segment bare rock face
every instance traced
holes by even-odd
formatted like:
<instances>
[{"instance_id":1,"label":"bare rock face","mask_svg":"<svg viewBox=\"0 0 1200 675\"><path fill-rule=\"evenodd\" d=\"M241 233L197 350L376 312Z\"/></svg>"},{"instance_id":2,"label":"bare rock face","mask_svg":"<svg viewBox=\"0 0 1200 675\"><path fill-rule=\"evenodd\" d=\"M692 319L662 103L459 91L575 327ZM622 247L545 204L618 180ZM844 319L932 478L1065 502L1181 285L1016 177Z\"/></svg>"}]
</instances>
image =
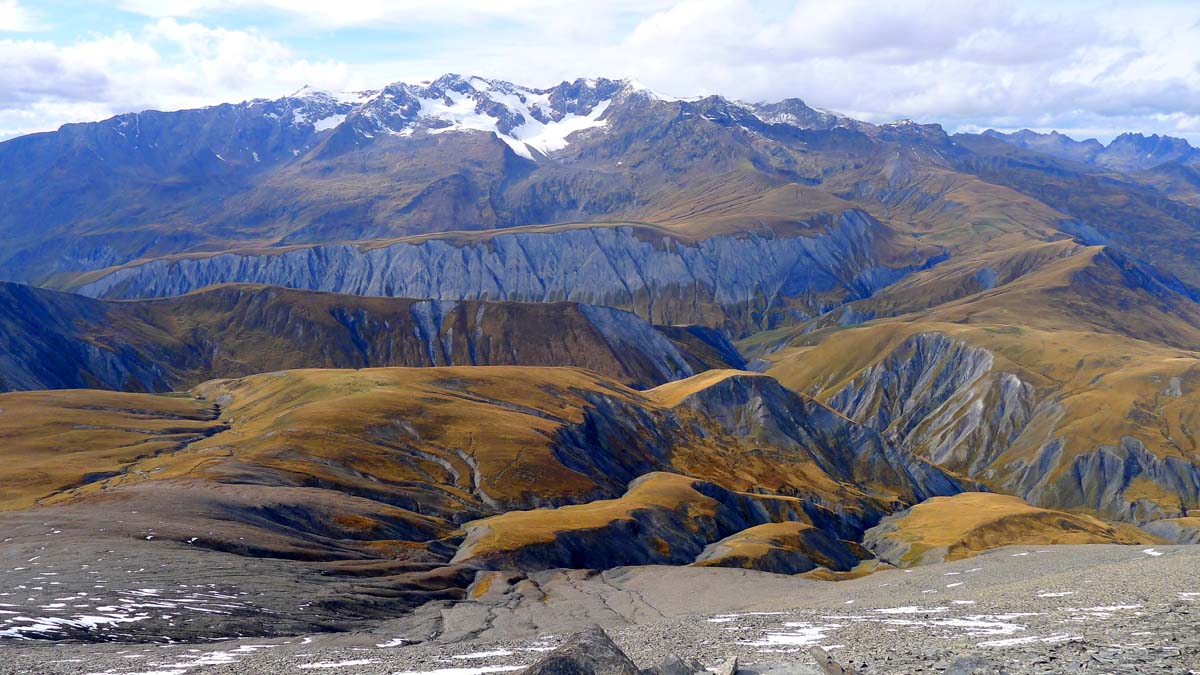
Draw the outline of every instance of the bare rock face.
<instances>
[{"instance_id":1,"label":"bare rock face","mask_svg":"<svg viewBox=\"0 0 1200 675\"><path fill-rule=\"evenodd\" d=\"M642 675L697 675L708 672L704 666L695 660L686 660L674 654L670 654L655 667L642 671Z\"/></svg>"},{"instance_id":2,"label":"bare rock face","mask_svg":"<svg viewBox=\"0 0 1200 675\"><path fill-rule=\"evenodd\" d=\"M523 671L523 675L641 675L639 669L632 662L600 627L596 626L572 637L565 643Z\"/></svg>"},{"instance_id":3,"label":"bare rock face","mask_svg":"<svg viewBox=\"0 0 1200 675\"><path fill-rule=\"evenodd\" d=\"M716 675L736 675L739 671L739 662L737 656L732 656L718 665L714 671Z\"/></svg>"},{"instance_id":4,"label":"bare rock face","mask_svg":"<svg viewBox=\"0 0 1200 675\"><path fill-rule=\"evenodd\" d=\"M1087 447L1070 449L1072 415L1061 391L1036 387L1019 373L998 366L995 353L940 332L912 334L878 363L863 370L830 397L829 406L879 433L892 443L949 470L983 481L996 491L1014 494L1042 507L1060 509L1089 509L1108 519L1145 523L1161 518L1176 518L1200 504L1200 465L1175 451L1175 441L1169 438L1155 445L1152 436L1135 437L1142 415L1160 425L1172 414L1141 403L1128 411L1130 423ZM1163 378L1161 401L1173 401L1185 395L1179 377ZM1094 383L1095 391L1118 385Z\"/></svg>"},{"instance_id":5,"label":"bare rock face","mask_svg":"<svg viewBox=\"0 0 1200 675\"><path fill-rule=\"evenodd\" d=\"M737 335L820 314L848 301L866 297L925 264L924 260L899 264L884 261L891 230L864 212L845 211L812 236L778 237L755 234L714 236L695 243L627 226L498 233L474 242L432 238L366 249L358 244L327 244L268 253L223 253L209 256L154 260L113 270L75 289L86 296L129 299L180 295L215 283L253 283L361 295L462 301L483 299L534 302L565 300L629 310L654 323L675 324L697 323L727 328Z\"/></svg>"},{"instance_id":6,"label":"bare rock face","mask_svg":"<svg viewBox=\"0 0 1200 675\"><path fill-rule=\"evenodd\" d=\"M1200 517L1191 516L1182 518L1174 518L1158 520L1144 525L1143 529L1155 535L1178 544L1200 544Z\"/></svg>"},{"instance_id":7,"label":"bare rock face","mask_svg":"<svg viewBox=\"0 0 1200 675\"><path fill-rule=\"evenodd\" d=\"M909 338L877 365L867 369L832 397L830 405L852 418L880 432L893 441L912 448L920 447L932 461L970 475L980 472L1004 452L1015 436L1023 430L1032 412L1032 387L1013 376L990 377L996 357L991 352L939 333L920 333ZM983 410L995 410L992 415L984 415Z\"/></svg>"},{"instance_id":8,"label":"bare rock face","mask_svg":"<svg viewBox=\"0 0 1200 675\"><path fill-rule=\"evenodd\" d=\"M654 667L639 670L628 657L599 626L594 626L573 636L566 642L523 671L523 675L708 675L709 671L701 664L693 659L684 659L674 654L670 654ZM735 657L731 668L725 663L718 672L736 675L737 669Z\"/></svg>"},{"instance_id":9,"label":"bare rock face","mask_svg":"<svg viewBox=\"0 0 1200 675\"><path fill-rule=\"evenodd\" d=\"M677 407L697 411L717 424L722 431L757 444L789 448L805 454L825 472L841 481L860 485L887 484L918 502L935 495L955 494L963 488L941 470L912 454L898 450L869 424L847 424L843 415L811 398L786 389L775 378L745 373L724 378L682 399Z\"/></svg>"}]
</instances>

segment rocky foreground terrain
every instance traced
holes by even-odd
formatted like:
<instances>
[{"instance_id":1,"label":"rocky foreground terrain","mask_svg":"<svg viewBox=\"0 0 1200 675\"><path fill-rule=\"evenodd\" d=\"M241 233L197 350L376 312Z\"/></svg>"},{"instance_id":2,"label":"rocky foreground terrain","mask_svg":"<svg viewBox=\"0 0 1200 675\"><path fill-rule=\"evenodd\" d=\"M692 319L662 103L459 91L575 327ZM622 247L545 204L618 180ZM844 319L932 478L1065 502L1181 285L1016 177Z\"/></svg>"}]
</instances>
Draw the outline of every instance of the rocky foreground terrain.
<instances>
[{"instance_id":1,"label":"rocky foreground terrain","mask_svg":"<svg viewBox=\"0 0 1200 675\"><path fill-rule=\"evenodd\" d=\"M481 586L482 574L469 602L428 604L405 619L386 621L358 631L195 643L125 644L7 642L1 650L0 673L131 674L340 672L357 674L428 673L467 675L520 670L592 623L604 627L639 667L653 667L672 653L714 667L736 655L743 673L820 673L807 650L820 644L843 665L867 673L1195 673L1200 660L1200 635L1194 630L1200 611L1200 549L1183 546L1057 546L1000 548L969 559L833 582L733 569L682 567L624 567L599 573L577 570L534 573ZM278 602L305 603L308 599L306 582L262 574L226 575L216 593L199 571L176 568L198 576L175 576L157 567L108 576L108 589L145 613L183 618ZM76 585L98 580L86 570L42 566L38 582L4 560L4 612L45 616L49 623L57 613L50 584L73 591ZM94 604L91 595L59 602ZM271 622L271 613L260 611L257 620ZM985 661L994 670L975 670Z\"/></svg>"}]
</instances>

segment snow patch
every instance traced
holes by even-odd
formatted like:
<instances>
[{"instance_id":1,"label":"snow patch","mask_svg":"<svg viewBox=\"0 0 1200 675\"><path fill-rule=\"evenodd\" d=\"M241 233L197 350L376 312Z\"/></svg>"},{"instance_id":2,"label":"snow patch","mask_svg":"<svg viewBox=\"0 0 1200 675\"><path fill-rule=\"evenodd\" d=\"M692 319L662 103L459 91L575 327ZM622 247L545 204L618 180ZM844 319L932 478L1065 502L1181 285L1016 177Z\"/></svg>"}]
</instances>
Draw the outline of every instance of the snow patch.
<instances>
[{"instance_id":1,"label":"snow patch","mask_svg":"<svg viewBox=\"0 0 1200 675\"><path fill-rule=\"evenodd\" d=\"M319 132L335 128L345 120L346 116L345 114L334 114L318 120L313 123L314 130Z\"/></svg>"},{"instance_id":2,"label":"snow patch","mask_svg":"<svg viewBox=\"0 0 1200 675\"><path fill-rule=\"evenodd\" d=\"M817 644L826 637L826 633L835 629L841 628L843 624L815 624L804 622L785 622L782 627L792 629L786 632L768 632L764 634L761 640L743 643L752 646L768 647L785 645L790 646L809 646Z\"/></svg>"},{"instance_id":3,"label":"snow patch","mask_svg":"<svg viewBox=\"0 0 1200 675\"><path fill-rule=\"evenodd\" d=\"M576 132L605 125L606 121L599 119L608 108L610 101L599 102L588 115L567 114L557 121L541 122L533 112L537 109L544 118L549 112L549 95L524 92L520 95L494 88L485 80L474 78L469 82L475 89L484 93L491 100L504 106L512 113L525 120L506 134L499 129L499 119L478 110L478 102L474 97L448 89L443 98L418 98L420 117L442 121L448 124L427 130L434 134L461 131L480 131L493 133L521 157L533 160L532 150L545 155L567 147L567 137Z\"/></svg>"},{"instance_id":4,"label":"snow patch","mask_svg":"<svg viewBox=\"0 0 1200 675\"><path fill-rule=\"evenodd\" d=\"M978 646L993 647L1001 647L1035 643L1049 644L1083 639L1082 636L1074 636L1067 634L1059 634L1048 636L1032 636L980 642Z\"/></svg>"},{"instance_id":5,"label":"snow patch","mask_svg":"<svg viewBox=\"0 0 1200 675\"><path fill-rule=\"evenodd\" d=\"M375 647L384 648L403 646L409 642L402 638L394 638L394 639L381 643L377 643ZM307 640L311 640L310 638L306 638ZM308 644L307 642L302 644Z\"/></svg>"},{"instance_id":6,"label":"snow patch","mask_svg":"<svg viewBox=\"0 0 1200 675\"><path fill-rule=\"evenodd\" d=\"M487 673L500 672L510 672L524 669L528 666L521 665L519 666L488 666L476 668L448 668L429 671L409 671L396 673L393 675L482 675Z\"/></svg>"},{"instance_id":7,"label":"snow patch","mask_svg":"<svg viewBox=\"0 0 1200 675\"><path fill-rule=\"evenodd\" d=\"M537 150L544 155L564 148L568 145L567 138L571 134L587 129L605 126L607 122L599 119L612 102L607 100L598 103L587 116L568 114L558 121L544 124L527 115L526 122L513 130L513 136L529 147Z\"/></svg>"},{"instance_id":8,"label":"snow patch","mask_svg":"<svg viewBox=\"0 0 1200 675\"><path fill-rule=\"evenodd\" d=\"M308 664L304 664L297 666L300 669L328 669L353 667L378 663L373 659L360 659L337 662L320 662Z\"/></svg>"},{"instance_id":9,"label":"snow patch","mask_svg":"<svg viewBox=\"0 0 1200 675\"><path fill-rule=\"evenodd\" d=\"M464 660L471 659L483 659L487 658L511 656L513 652L503 649L498 650L478 652L451 656L451 658Z\"/></svg>"}]
</instances>

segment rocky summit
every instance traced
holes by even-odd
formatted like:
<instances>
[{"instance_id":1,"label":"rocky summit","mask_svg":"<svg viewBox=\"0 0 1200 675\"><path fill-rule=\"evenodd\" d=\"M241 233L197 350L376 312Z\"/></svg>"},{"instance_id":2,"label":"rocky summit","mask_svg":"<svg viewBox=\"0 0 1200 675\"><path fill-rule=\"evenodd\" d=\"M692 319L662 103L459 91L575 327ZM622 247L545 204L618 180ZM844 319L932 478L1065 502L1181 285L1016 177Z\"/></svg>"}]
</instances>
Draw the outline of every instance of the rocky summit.
<instances>
[{"instance_id":1,"label":"rocky summit","mask_svg":"<svg viewBox=\"0 0 1200 675\"><path fill-rule=\"evenodd\" d=\"M627 79L579 78L546 88L456 74L343 94L306 87L289 96L179 111L130 113L0 142L0 673L339 672L468 675L496 672L586 674L1190 672L1200 660L1194 625L1200 594L1194 571L1200 527L1200 152L1182 139L1130 132L1108 143L1032 131L949 134L937 123L871 123L788 99L750 103L718 95L673 99Z\"/></svg>"}]
</instances>

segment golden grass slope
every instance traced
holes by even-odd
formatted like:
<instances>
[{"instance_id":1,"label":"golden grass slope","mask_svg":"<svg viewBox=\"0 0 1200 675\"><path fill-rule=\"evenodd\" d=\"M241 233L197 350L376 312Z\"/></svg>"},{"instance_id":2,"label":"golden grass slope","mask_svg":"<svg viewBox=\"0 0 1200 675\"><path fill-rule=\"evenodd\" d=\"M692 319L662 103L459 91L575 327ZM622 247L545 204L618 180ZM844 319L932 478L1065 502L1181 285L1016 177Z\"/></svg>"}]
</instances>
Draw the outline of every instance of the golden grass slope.
<instances>
[{"instance_id":1,"label":"golden grass slope","mask_svg":"<svg viewBox=\"0 0 1200 675\"><path fill-rule=\"evenodd\" d=\"M1033 507L1017 497L987 493L963 493L950 497L936 497L888 518L867 533L865 544L887 562L902 567L968 558L990 549L1009 545L1120 544L1164 543L1160 539L1131 525L1106 523L1093 517Z\"/></svg>"},{"instance_id":2,"label":"golden grass slope","mask_svg":"<svg viewBox=\"0 0 1200 675\"><path fill-rule=\"evenodd\" d=\"M552 438L563 425L582 422L586 400L581 392L605 392L628 401L637 400L637 393L581 370L565 368L455 367L443 368L289 371L201 385L194 393L222 403L234 421L233 438L214 437L197 449L232 445L241 462L346 490L361 485L367 476L382 489L406 492L409 484L424 482L436 487L447 509L456 501L502 504L554 503L581 498L598 489L595 481L563 466L553 455Z\"/></svg>"},{"instance_id":3,"label":"golden grass slope","mask_svg":"<svg viewBox=\"0 0 1200 675\"><path fill-rule=\"evenodd\" d=\"M686 564L692 562L707 544L766 521L801 519L810 529L801 501L794 498L734 493L710 483L673 473L653 472L636 479L622 497L551 509L513 511L466 524L467 536L454 558L454 562L495 569L607 568L616 566L656 563Z\"/></svg>"},{"instance_id":4,"label":"golden grass slope","mask_svg":"<svg viewBox=\"0 0 1200 675\"><path fill-rule=\"evenodd\" d=\"M678 385L678 391L704 391L723 382L737 382L746 395L766 397L809 426L807 445L782 437L743 438L715 422L704 408L676 405L663 391L643 393L582 369L496 366L283 371L205 383L191 390L191 398L87 392L0 395L0 409L35 410L46 422L34 425L0 413L7 443L0 454L19 463L20 490L5 492L4 509L50 504L90 512L117 499L173 509L172 519L190 523L184 531L209 531L203 544L234 551L253 539L261 552L285 556L398 555L420 549L422 560L457 545L463 523L509 512L556 506L576 527L621 520L614 514L652 507L664 515L690 503L678 522L690 522L718 492L727 496L717 530L691 540L691 559L708 543L765 520L802 520L852 537L900 501L914 503L910 488L890 486L881 494L853 483L864 458L840 441L855 438L855 424L808 400L790 397L768 376L733 371ZM82 419L94 409L115 410L115 419L101 426ZM662 476L619 500L634 479L659 472ZM666 552L650 548L647 561L674 560ZM718 398L705 405L744 406L752 403ZM697 492L671 480L713 485ZM677 526L659 523L654 528L683 532ZM511 515L515 523L539 516Z\"/></svg>"},{"instance_id":5,"label":"golden grass slope","mask_svg":"<svg viewBox=\"0 0 1200 675\"><path fill-rule=\"evenodd\" d=\"M187 397L80 390L0 393L0 511L25 508L74 487L139 473L138 465L174 452L223 428L211 403Z\"/></svg>"},{"instance_id":6,"label":"golden grass slope","mask_svg":"<svg viewBox=\"0 0 1200 675\"><path fill-rule=\"evenodd\" d=\"M795 521L789 521L755 526L734 534L710 545L696 560L694 566L731 567L789 574L806 573L822 568L831 572L848 572L858 565L861 559L871 555L854 544L840 541L812 525Z\"/></svg>"},{"instance_id":7,"label":"golden grass slope","mask_svg":"<svg viewBox=\"0 0 1200 675\"><path fill-rule=\"evenodd\" d=\"M671 408L678 406L687 398L707 388L732 377L767 377L758 373L729 369L713 369L691 377L664 384L647 391L646 395L652 398L661 405Z\"/></svg>"}]
</instances>

